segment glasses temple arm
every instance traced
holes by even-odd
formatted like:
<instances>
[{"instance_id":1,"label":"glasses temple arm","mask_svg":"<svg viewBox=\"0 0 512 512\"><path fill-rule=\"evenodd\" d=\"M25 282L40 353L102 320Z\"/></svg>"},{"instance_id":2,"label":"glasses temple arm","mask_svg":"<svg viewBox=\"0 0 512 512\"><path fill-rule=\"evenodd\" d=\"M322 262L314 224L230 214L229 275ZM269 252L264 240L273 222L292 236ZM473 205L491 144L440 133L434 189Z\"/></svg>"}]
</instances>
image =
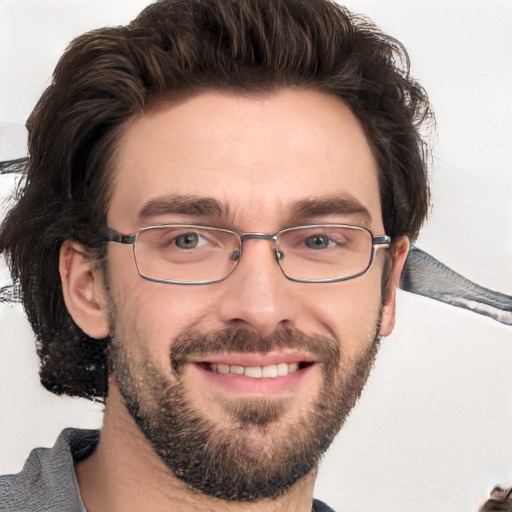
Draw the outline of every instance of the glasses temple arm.
<instances>
[{"instance_id":1,"label":"glasses temple arm","mask_svg":"<svg viewBox=\"0 0 512 512\"><path fill-rule=\"evenodd\" d=\"M113 242L125 244L133 244L136 238L136 234L126 235L123 234L107 226L105 229L104 237L104 241L109 242Z\"/></svg>"},{"instance_id":2,"label":"glasses temple arm","mask_svg":"<svg viewBox=\"0 0 512 512\"><path fill-rule=\"evenodd\" d=\"M391 237L389 236L374 236L372 240L372 245L376 248L388 246L391 244Z\"/></svg>"}]
</instances>

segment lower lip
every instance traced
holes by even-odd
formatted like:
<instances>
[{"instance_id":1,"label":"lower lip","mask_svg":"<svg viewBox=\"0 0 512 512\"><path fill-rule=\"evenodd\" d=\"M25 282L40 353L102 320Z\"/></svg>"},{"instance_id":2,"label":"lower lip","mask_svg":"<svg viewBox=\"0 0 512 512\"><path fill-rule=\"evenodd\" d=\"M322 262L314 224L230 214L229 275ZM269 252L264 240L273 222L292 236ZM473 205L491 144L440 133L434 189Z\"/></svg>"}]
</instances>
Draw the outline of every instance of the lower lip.
<instances>
[{"instance_id":1,"label":"lower lip","mask_svg":"<svg viewBox=\"0 0 512 512\"><path fill-rule=\"evenodd\" d=\"M255 378L232 374L222 374L208 370L202 366L197 364L191 364L201 378L206 380L208 385L214 387L219 388L229 393L239 394L260 395L280 395L293 392L315 371L317 364L312 364L289 375L270 378Z\"/></svg>"}]
</instances>

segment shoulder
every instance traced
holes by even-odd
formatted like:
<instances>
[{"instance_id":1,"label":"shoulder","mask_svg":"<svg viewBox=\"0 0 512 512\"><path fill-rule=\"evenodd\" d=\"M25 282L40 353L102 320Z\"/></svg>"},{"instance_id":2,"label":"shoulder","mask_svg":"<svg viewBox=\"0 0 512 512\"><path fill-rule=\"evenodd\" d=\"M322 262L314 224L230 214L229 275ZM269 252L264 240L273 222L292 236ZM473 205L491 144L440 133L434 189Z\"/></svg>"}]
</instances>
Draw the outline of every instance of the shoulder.
<instances>
[{"instance_id":1,"label":"shoulder","mask_svg":"<svg viewBox=\"0 0 512 512\"><path fill-rule=\"evenodd\" d=\"M0 512L7 512L24 511L28 512L35 511L41 512L46 511L85 511L77 487L74 470L74 463L85 458L93 452L99 437L99 431L66 429L61 434L52 448L37 448L32 451L21 472L14 475L0 476Z\"/></svg>"},{"instance_id":2,"label":"shoulder","mask_svg":"<svg viewBox=\"0 0 512 512\"><path fill-rule=\"evenodd\" d=\"M313 502L313 508L312 512L335 512L335 511L323 502L319 500L314 499Z\"/></svg>"}]
</instances>

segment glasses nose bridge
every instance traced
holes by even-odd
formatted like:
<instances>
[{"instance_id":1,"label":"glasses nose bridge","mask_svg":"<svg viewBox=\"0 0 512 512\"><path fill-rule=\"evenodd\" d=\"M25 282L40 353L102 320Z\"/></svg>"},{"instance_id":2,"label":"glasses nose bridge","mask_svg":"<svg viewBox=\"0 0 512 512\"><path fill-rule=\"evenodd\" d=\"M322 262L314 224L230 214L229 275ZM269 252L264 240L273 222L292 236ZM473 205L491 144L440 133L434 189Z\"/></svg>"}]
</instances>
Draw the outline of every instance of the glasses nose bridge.
<instances>
[{"instance_id":1,"label":"glasses nose bridge","mask_svg":"<svg viewBox=\"0 0 512 512\"><path fill-rule=\"evenodd\" d=\"M280 262L279 252L277 246L278 236L276 233L272 234L264 233L252 232L247 233L239 233L241 244L240 250L242 246L247 240L264 240L272 242L272 248L277 262Z\"/></svg>"},{"instance_id":2,"label":"glasses nose bridge","mask_svg":"<svg viewBox=\"0 0 512 512\"><path fill-rule=\"evenodd\" d=\"M254 239L267 240L275 242L277 238L276 234L272 234L253 232L255 233L252 232L248 233L240 233L240 238L242 243L246 241L247 240Z\"/></svg>"}]
</instances>

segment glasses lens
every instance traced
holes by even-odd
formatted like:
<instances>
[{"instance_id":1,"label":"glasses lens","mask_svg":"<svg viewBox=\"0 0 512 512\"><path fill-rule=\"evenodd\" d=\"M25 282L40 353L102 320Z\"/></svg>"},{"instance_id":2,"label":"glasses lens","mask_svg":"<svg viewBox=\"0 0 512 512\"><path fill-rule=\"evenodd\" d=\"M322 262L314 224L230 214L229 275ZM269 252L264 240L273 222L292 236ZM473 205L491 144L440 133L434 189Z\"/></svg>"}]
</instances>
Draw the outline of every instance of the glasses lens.
<instances>
[{"instance_id":1,"label":"glasses lens","mask_svg":"<svg viewBox=\"0 0 512 512\"><path fill-rule=\"evenodd\" d=\"M151 279L181 283L196 283L218 281L228 276L238 261L231 254L237 254L240 247L240 240L237 234L226 230L214 228L185 225L173 225L144 228L138 232L135 245L135 258L139 272L143 276Z\"/></svg>"},{"instance_id":2,"label":"glasses lens","mask_svg":"<svg viewBox=\"0 0 512 512\"><path fill-rule=\"evenodd\" d=\"M371 262L373 237L370 232L362 228L337 225L316 225L293 228L284 231L279 235L277 246L280 256L280 265L286 275L291 279L318 281L344 279L362 274L367 270Z\"/></svg>"}]
</instances>

